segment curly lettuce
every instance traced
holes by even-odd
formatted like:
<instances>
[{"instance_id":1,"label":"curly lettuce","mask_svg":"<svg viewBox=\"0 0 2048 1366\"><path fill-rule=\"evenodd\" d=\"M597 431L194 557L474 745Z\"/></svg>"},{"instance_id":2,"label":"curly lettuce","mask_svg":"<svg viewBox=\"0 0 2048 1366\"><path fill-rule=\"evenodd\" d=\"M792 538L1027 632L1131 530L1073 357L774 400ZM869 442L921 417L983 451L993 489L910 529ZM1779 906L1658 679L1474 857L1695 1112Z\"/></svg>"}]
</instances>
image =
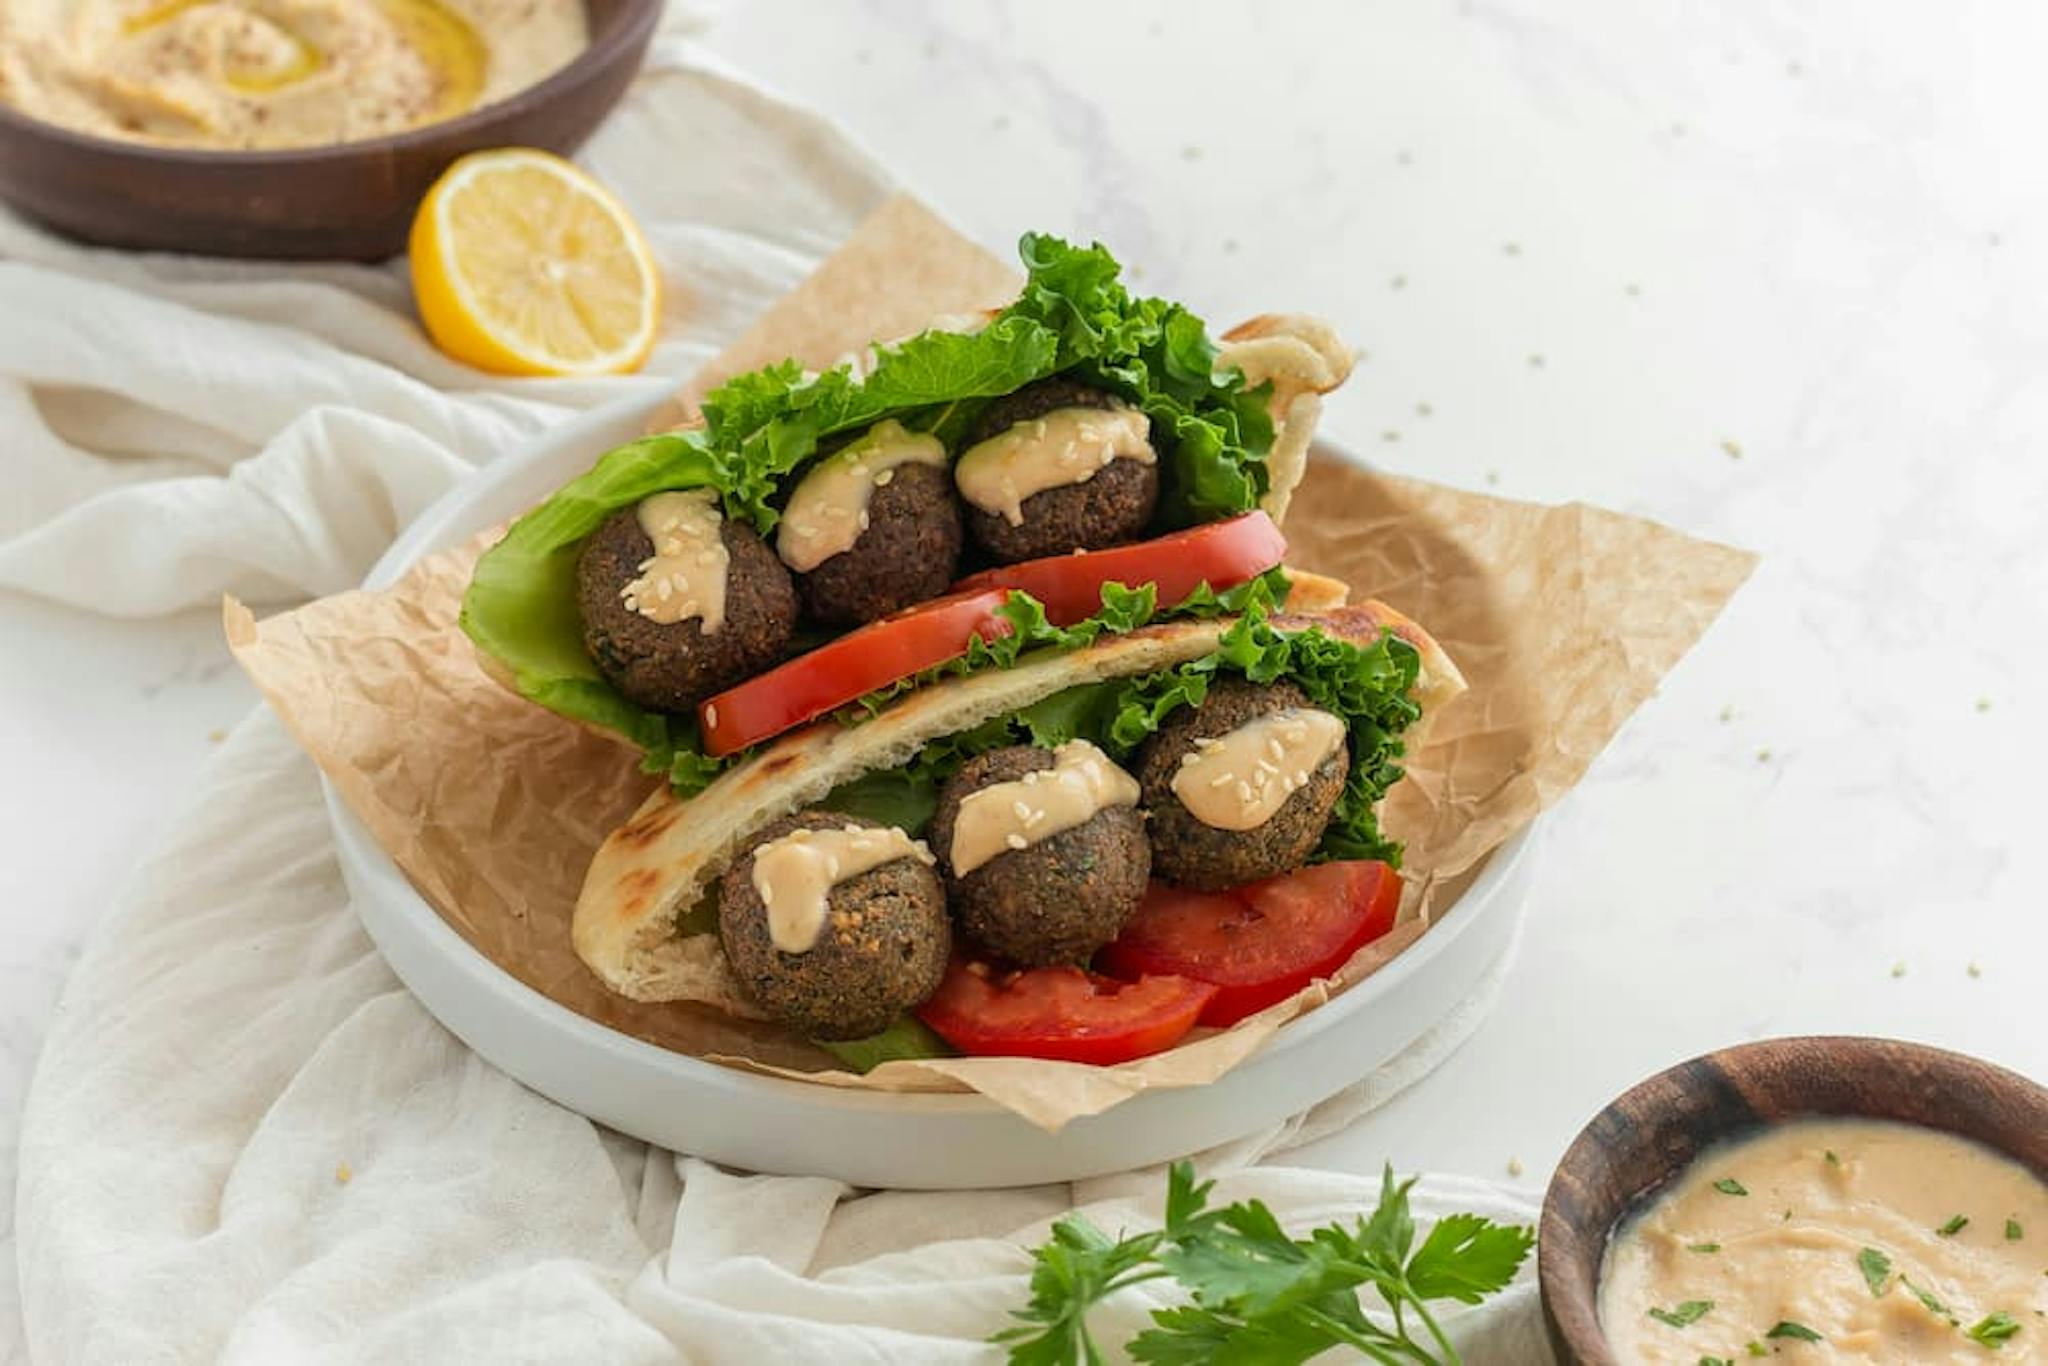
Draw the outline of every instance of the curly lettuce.
<instances>
[{"instance_id":1,"label":"curly lettuce","mask_svg":"<svg viewBox=\"0 0 2048 1366\"><path fill-rule=\"evenodd\" d=\"M823 805L921 833L934 812L938 788L971 757L1013 743L1049 747L1084 738L1121 763L1180 709L1201 704L1216 673L1237 673L1258 684L1285 680L1299 686L1314 705L1339 717L1347 728L1351 762L1346 784L1314 857L1318 860L1375 858L1399 866L1401 847L1380 831L1376 809L1388 790L1402 777L1403 733L1421 714L1410 695L1419 674L1420 656L1413 646L1388 631L1368 646L1333 637L1317 627L1283 631L1269 620L1266 604L1252 599L1208 655L1165 671L1069 688L1006 716L928 745L904 766L865 775L834 790Z\"/></svg>"},{"instance_id":2,"label":"curly lettuce","mask_svg":"<svg viewBox=\"0 0 2048 1366\"><path fill-rule=\"evenodd\" d=\"M1019 248L1029 276L1019 298L978 333L929 332L878 350L865 375L848 365L809 375L793 360L733 378L704 397L702 427L644 438L608 452L591 469L524 516L480 558L462 606L461 627L523 696L568 718L618 734L644 752L647 771L666 773L679 792L699 790L719 768L702 754L693 719L644 709L624 698L603 678L584 648L574 589L579 546L607 517L659 491L716 488L727 515L766 534L774 529L792 477L812 458L883 418L938 435L955 453L985 403L1041 378L1066 373L1119 394L1149 415L1161 454L1160 531L1214 520L1255 507L1266 486L1264 459L1273 441L1264 388L1247 390L1238 371L1215 372L1216 351L1201 320L1177 304L1129 295L1114 258L1099 245L1081 248L1049 236L1026 235Z\"/></svg>"}]
</instances>

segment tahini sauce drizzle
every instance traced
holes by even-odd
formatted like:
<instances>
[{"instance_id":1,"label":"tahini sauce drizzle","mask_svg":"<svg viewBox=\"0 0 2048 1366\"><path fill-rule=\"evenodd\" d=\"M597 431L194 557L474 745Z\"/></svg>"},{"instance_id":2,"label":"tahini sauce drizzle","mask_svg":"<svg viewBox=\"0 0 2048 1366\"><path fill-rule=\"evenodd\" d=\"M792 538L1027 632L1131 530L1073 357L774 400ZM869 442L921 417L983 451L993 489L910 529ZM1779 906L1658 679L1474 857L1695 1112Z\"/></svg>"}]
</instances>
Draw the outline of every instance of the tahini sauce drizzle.
<instances>
[{"instance_id":1,"label":"tahini sauce drizzle","mask_svg":"<svg viewBox=\"0 0 2048 1366\"><path fill-rule=\"evenodd\" d=\"M799 483L790 497L777 530L777 554L790 569L803 574L850 548L869 525L869 506L875 489L891 482L900 466L915 463L944 468L948 458L942 442L927 434L912 433L893 419L878 423L862 438L817 464Z\"/></svg>"},{"instance_id":2,"label":"tahini sauce drizzle","mask_svg":"<svg viewBox=\"0 0 2048 1366\"><path fill-rule=\"evenodd\" d=\"M799 829L760 846L755 852L751 881L766 910L770 940L783 953L804 954L814 946L824 927L830 891L839 883L906 856L929 866L935 861L927 846L894 827L869 827L851 823L838 830Z\"/></svg>"},{"instance_id":3,"label":"tahini sauce drizzle","mask_svg":"<svg viewBox=\"0 0 2048 1366\"><path fill-rule=\"evenodd\" d=\"M1784 1124L1702 1155L1610 1244L1602 1276L1599 1312L1604 1332L1622 1362L1694 1365L1705 1356L1747 1361L1750 1341L1781 1349L1787 1362L2011 1363L2048 1361L2048 1186L2018 1164L1962 1138L1911 1125L1858 1120L1813 1120ZM1997 1353L1980 1346L1963 1331L1997 1311L2009 1314L2021 1326ZM1683 1329L1651 1317L1690 1301L1713 1305ZM1779 1322L1797 1323L1821 1335L1819 1344L1764 1337ZM1875 1292L1858 1260L1863 1248L1875 1249L1890 1262ZM1933 1313L1900 1277L1941 1301L1947 1314ZM1938 1231L1960 1214L1969 1222L1946 1235ZM1730 1181L1746 1195L1715 1187Z\"/></svg>"},{"instance_id":4,"label":"tahini sauce drizzle","mask_svg":"<svg viewBox=\"0 0 2048 1366\"><path fill-rule=\"evenodd\" d=\"M1091 744L1076 739L1053 750L1054 766L978 790L963 799L954 824L949 860L955 876L963 876L1007 851L1018 851L1084 823L1105 808L1135 806L1141 793L1137 781Z\"/></svg>"},{"instance_id":5,"label":"tahini sauce drizzle","mask_svg":"<svg viewBox=\"0 0 2048 1366\"><path fill-rule=\"evenodd\" d=\"M639 503L635 517L653 545L653 555L639 565L639 576L621 588L621 596L627 608L659 624L673 624L695 617L706 635L716 631L724 624L726 579L729 557L721 539L721 515L716 492L708 488L655 494Z\"/></svg>"},{"instance_id":6,"label":"tahini sauce drizzle","mask_svg":"<svg viewBox=\"0 0 2048 1366\"><path fill-rule=\"evenodd\" d=\"M1118 457L1150 464L1157 461L1149 439L1149 422L1141 410L1125 407L1106 410L1070 406L1018 424L970 448L955 465L955 481L966 501L987 513L1000 514L1013 527L1023 522L1021 503L1039 492L1086 482Z\"/></svg>"},{"instance_id":7,"label":"tahini sauce drizzle","mask_svg":"<svg viewBox=\"0 0 2048 1366\"><path fill-rule=\"evenodd\" d=\"M1346 739L1344 722L1330 713L1311 708L1286 708L1259 716L1222 736L1196 739L1193 750L1183 756L1171 782L1172 791L1189 813L1202 823L1218 829L1240 831L1254 829L1268 821Z\"/></svg>"}]
</instances>

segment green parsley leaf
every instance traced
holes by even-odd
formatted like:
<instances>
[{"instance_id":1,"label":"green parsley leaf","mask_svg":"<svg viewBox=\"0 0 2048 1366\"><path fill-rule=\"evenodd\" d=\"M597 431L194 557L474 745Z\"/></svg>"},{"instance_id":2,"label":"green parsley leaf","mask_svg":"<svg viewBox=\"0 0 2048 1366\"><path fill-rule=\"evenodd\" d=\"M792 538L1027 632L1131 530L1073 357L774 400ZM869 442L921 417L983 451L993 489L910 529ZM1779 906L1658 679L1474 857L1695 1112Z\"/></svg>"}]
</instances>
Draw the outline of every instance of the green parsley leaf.
<instances>
[{"instance_id":1,"label":"green parsley leaf","mask_svg":"<svg viewBox=\"0 0 2048 1366\"><path fill-rule=\"evenodd\" d=\"M1937 1297L1925 1289L1917 1285L1902 1273L1898 1277L1899 1282L1932 1314L1954 1324L1958 1321L1945 1304Z\"/></svg>"},{"instance_id":2,"label":"green parsley leaf","mask_svg":"<svg viewBox=\"0 0 2048 1366\"><path fill-rule=\"evenodd\" d=\"M1418 1249L1408 1199L1413 1182L1396 1182L1390 1168L1383 1173L1380 1203L1352 1226L1327 1224L1301 1239L1290 1238L1267 1207L1255 1201L1209 1209L1210 1182L1196 1183L1191 1165L1182 1161L1169 1171L1164 1228L1111 1245L1085 1221L1056 1224L1053 1243L1036 1253L1032 1302L1016 1314L1022 1323L995 1338L1010 1347L1010 1360L1030 1366L1075 1366L1102 1360L1084 1322L1088 1307L1123 1286L1171 1273L1194 1302L1152 1311L1152 1325L1126 1344L1131 1358L1158 1366L1223 1364L1293 1366L1339 1346L1375 1361L1456 1362L1458 1354L1426 1306L1433 1299L1475 1301L1509 1281L1534 1242L1532 1228L1504 1229L1474 1215L1453 1216L1432 1229ZM1369 1285L1391 1312L1391 1318L1367 1316L1359 1292Z\"/></svg>"},{"instance_id":3,"label":"green parsley leaf","mask_svg":"<svg viewBox=\"0 0 2048 1366\"><path fill-rule=\"evenodd\" d=\"M1974 1341L1993 1350L2001 1350L2003 1343L2016 1335L2022 1326L2008 1313L2000 1311L1988 1315L1966 1330L1966 1335Z\"/></svg>"},{"instance_id":4,"label":"green parsley leaf","mask_svg":"<svg viewBox=\"0 0 2048 1366\"><path fill-rule=\"evenodd\" d=\"M1696 1366L1734 1366L1734 1362L1729 1358L1709 1356L1701 1356Z\"/></svg>"},{"instance_id":5,"label":"green parsley leaf","mask_svg":"<svg viewBox=\"0 0 2048 1366\"><path fill-rule=\"evenodd\" d=\"M1865 1247L1858 1253L1857 1264L1873 1297L1880 1297L1886 1293L1888 1279L1892 1264L1890 1258L1879 1249Z\"/></svg>"},{"instance_id":6,"label":"green parsley leaf","mask_svg":"<svg viewBox=\"0 0 2048 1366\"><path fill-rule=\"evenodd\" d=\"M1832 1149L1824 1150L1824 1158L1828 1165L1835 1167L1841 1167L1841 1160L1837 1153Z\"/></svg>"},{"instance_id":7,"label":"green parsley leaf","mask_svg":"<svg viewBox=\"0 0 2048 1366\"><path fill-rule=\"evenodd\" d=\"M1780 1321L1764 1334L1766 1339L1791 1339L1809 1342L1824 1342L1822 1335L1802 1324L1792 1321Z\"/></svg>"},{"instance_id":8,"label":"green parsley leaf","mask_svg":"<svg viewBox=\"0 0 2048 1366\"><path fill-rule=\"evenodd\" d=\"M1969 1218L1961 1214L1956 1214L1935 1230L1938 1235L1944 1237L1951 1237L1957 1234L1971 1222Z\"/></svg>"},{"instance_id":9,"label":"green parsley leaf","mask_svg":"<svg viewBox=\"0 0 2048 1366\"><path fill-rule=\"evenodd\" d=\"M2016 1218L2008 1217L2004 1223L2004 1236L2007 1241L2020 1241L2024 1236L2022 1226Z\"/></svg>"},{"instance_id":10,"label":"green parsley leaf","mask_svg":"<svg viewBox=\"0 0 2048 1366\"><path fill-rule=\"evenodd\" d=\"M1723 1178L1713 1183L1713 1189L1724 1194L1734 1196L1746 1196L1750 1193L1740 1182L1732 1178Z\"/></svg>"},{"instance_id":11,"label":"green parsley leaf","mask_svg":"<svg viewBox=\"0 0 2048 1366\"><path fill-rule=\"evenodd\" d=\"M1721 1251L1721 1245L1717 1242L1700 1242L1686 1245L1688 1251L1699 1254L1713 1254Z\"/></svg>"},{"instance_id":12,"label":"green parsley leaf","mask_svg":"<svg viewBox=\"0 0 2048 1366\"><path fill-rule=\"evenodd\" d=\"M1086 1325L1086 1313L1096 1302L1118 1289L1161 1274L1147 1267L1161 1237L1156 1232L1113 1241L1083 1215L1072 1213L1053 1224L1048 1242L1035 1251L1029 1303L1012 1314L1021 1323L994 1335L992 1341L1010 1345L1009 1360L1016 1366L1060 1366L1076 1362L1098 1363L1104 1360Z\"/></svg>"},{"instance_id":13,"label":"green parsley leaf","mask_svg":"<svg viewBox=\"0 0 2048 1366\"><path fill-rule=\"evenodd\" d=\"M1709 1300L1687 1300L1668 1310L1654 1306L1648 1310L1649 1317L1675 1328L1684 1328L1702 1318L1714 1308L1714 1302Z\"/></svg>"},{"instance_id":14,"label":"green parsley leaf","mask_svg":"<svg viewBox=\"0 0 2048 1366\"><path fill-rule=\"evenodd\" d=\"M1448 1299L1472 1305L1506 1287L1532 1247L1533 1235L1525 1226L1499 1225L1478 1215L1456 1214L1439 1219L1407 1266L1407 1278L1412 1289L1425 1300Z\"/></svg>"},{"instance_id":15,"label":"green parsley leaf","mask_svg":"<svg viewBox=\"0 0 2048 1366\"><path fill-rule=\"evenodd\" d=\"M1746 1344L1745 1351L1748 1356L1757 1358L1766 1357L1769 1353L1762 1343L1752 1339Z\"/></svg>"}]
</instances>

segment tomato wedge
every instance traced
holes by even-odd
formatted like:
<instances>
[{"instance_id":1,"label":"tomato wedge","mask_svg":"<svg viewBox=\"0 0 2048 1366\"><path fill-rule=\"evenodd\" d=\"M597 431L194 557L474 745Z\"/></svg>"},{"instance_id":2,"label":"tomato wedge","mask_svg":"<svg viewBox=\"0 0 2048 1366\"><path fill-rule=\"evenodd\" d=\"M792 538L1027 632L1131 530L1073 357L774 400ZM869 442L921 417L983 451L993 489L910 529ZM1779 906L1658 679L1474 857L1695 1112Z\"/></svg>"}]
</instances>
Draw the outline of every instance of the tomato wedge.
<instances>
[{"instance_id":1,"label":"tomato wedge","mask_svg":"<svg viewBox=\"0 0 2048 1366\"><path fill-rule=\"evenodd\" d=\"M1027 592L1044 604L1051 623L1066 627L1100 611L1102 585L1111 582L1134 586L1150 582L1157 585L1156 601L1162 608L1181 602L1205 582L1218 591L1241 584L1280 563L1287 547L1283 534L1264 511L1256 511L1140 543L1027 561L978 573L955 585L956 592L1005 587Z\"/></svg>"},{"instance_id":2,"label":"tomato wedge","mask_svg":"<svg viewBox=\"0 0 2048 1366\"><path fill-rule=\"evenodd\" d=\"M1117 940L1100 952L1098 965L1112 975L1137 981L1156 974L1172 974L1214 984L1218 989L1200 1016L1201 1024L1224 1027L1294 994L1314 979L1331 975L1361 947L1391 930L1400 902L1401 878L1388 864L1364 860L1327 863L1219 893L1192 892L1155 882Z\"/></svg>"},{"instance_id":3,"label":"tomato wedge","mask_svg":"<svg viewBox=\"0 0 2048 1366\"><path fill-rule=\"evenodd\" d=\"M1006 589L954 593L919 605L854 630L711 698L697 708L704 748L713 756L729 754L822 716L868 693L965 653L974 638L994 639L1014 629L997 611L1009 597Z\"/></svg>"},{"instance_id":4,"label":"tomato wedge","mask_svg":"<svg viewBox=\"0 0 2048 1366\"><path fill-rule=\"evenodd\" d=\"M956 956L936 993L916 1012L924 1023L964 1054L1019 1056L1109 1065L1158 1052L1176 1043L1192 1028L1217 988L1178 977L1145 976L1134 981L1119 981L1067 966L1008 973Z\"/></svg>"}]
</instances>

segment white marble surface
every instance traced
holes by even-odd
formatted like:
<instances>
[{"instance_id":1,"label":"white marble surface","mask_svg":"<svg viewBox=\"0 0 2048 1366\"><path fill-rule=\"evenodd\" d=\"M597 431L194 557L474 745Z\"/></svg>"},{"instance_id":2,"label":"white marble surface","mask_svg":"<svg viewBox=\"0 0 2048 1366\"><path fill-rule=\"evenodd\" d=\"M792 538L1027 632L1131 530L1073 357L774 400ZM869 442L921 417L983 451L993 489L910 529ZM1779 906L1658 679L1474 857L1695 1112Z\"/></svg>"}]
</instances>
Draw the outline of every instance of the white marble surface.
<instances>
[{"instance_id":1,"label":"white marble surface","mask_svg":"<svg viewBox=\"0 0 2048 1366\"><path fill-rule=\"evenodd\" d=\"M1533 498L1600 502L1763 551L1765 567L1548 824L1547 858L1521 959L1493 1021L1440 1074L1305 1159L1542 1177L1585 1117L1621 1087L1671 1061L1735 1039L1814 1030L1884 1033L1946 1044L2048 1077L2048 847L2036 827L2048 740L2048 458L2048 184L2039 173L2044 20L2002 3L1721 6L1513 3L1286 4L1247 15L1182 5L755 4L726 16L708 41L734 63L839 117L915 187L992 245L1028 226L1102 238L1141 269L1141 283L1225 320L1272 306L1315 308L1369 353L1327 427L1391 469ZM251 703L205 619L121 625L0 599L0 1251L11 1264L12 1128L44 1022L81 938L222 728ZM0 1330L13 1317L13 1276L0 1272Z\"/></svg>"}]
</instances>

